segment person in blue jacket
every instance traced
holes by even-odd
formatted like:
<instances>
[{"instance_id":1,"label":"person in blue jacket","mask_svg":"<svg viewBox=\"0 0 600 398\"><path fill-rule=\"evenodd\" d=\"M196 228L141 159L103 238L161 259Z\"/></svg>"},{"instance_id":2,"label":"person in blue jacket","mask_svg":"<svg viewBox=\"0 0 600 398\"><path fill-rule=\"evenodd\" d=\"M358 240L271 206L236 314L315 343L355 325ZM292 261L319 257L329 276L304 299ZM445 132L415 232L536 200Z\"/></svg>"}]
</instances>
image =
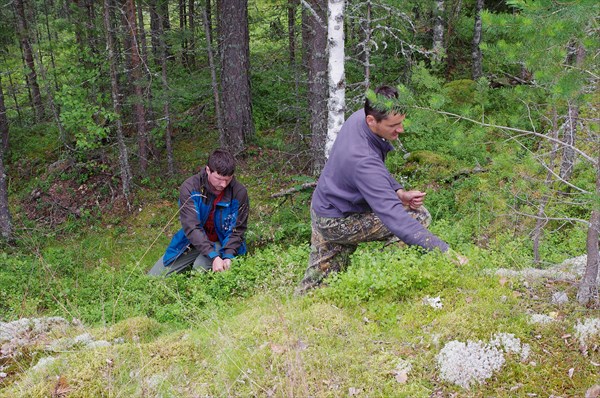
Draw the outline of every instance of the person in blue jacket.
<instances>
[{"instance_id":1,"label":"person in blue jacket","mask_svg":"<svg viewBox=\"0 0 600 398\"><path fill-rule=\"evenodd\" d=\"M235 166L234 157L226 150L218 149L210 154L206 166L197 174L190 177L181 185L179 199L181 228L173 237L163 256L159 259L148 273L150 275L165 275L182 272L192 268L219 272L228 270L235 256L246 254L246 245L244 237L246 231L249 211L249 200L246 188L234 178Z\"/></svg>"},{"instance_id":2,"label":"person in blue jacket","mask_svg":"<svg viewBox=\"0 0 600 398\"><path fill-rule=\"evenodd\" d=\"M372 103L367 96L364 107L351 115L343 124L320 176L311 203L311 248L308 267L296 293L301 294L318 285L330 273L345 270L350 256L361 242L399 240L409 245L417 245L426 249L452 253L453 259L462 264L467 259L450 250L449 245L426 229L432 218L423 205L425 193L417 190L406 190L398 183L385 166L385 157L393 148L390 142L396 140L404 130L403 124L406 112L401 105L389 109ZM380 99L383 104L389 103L397 105L398 93L396 87L382 86L375 90L375 99Z\"/></svg>"}]
</instances>

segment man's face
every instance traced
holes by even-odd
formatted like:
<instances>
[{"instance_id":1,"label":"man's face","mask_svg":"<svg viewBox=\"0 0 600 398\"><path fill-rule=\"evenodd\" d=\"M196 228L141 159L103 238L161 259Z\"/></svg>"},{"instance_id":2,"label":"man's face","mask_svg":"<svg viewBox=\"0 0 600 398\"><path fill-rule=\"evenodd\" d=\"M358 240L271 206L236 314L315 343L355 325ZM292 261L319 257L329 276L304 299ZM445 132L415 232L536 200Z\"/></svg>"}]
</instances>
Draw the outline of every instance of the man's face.
<instances>
[{"instance_id":1,"label":"man's face","mask_svg":"<svg viewBox=\"0 0 600 398\"><path fill-rule=\"evenodd\" d=\"M366 118L367 123L371 131L378 136L387 140L392 141L397 139L400 133L404 132L403 122L405 118L404 114L393 113L389 115L385 118L378 122L372 115L367 115Z\"/></svg>"},{"instance_id":2,"label":"man's face","mask_svg":"<svg viewBox=\"0 0 600 398\"><path fill-rule=\"evenodd\" d=\"M229 184L232 180L234 176L222 176L216 172L211 171L207 165L206 170L208 178L208 183L209 187L214 194L220 194Z\"/></svg>"}]
</instances>

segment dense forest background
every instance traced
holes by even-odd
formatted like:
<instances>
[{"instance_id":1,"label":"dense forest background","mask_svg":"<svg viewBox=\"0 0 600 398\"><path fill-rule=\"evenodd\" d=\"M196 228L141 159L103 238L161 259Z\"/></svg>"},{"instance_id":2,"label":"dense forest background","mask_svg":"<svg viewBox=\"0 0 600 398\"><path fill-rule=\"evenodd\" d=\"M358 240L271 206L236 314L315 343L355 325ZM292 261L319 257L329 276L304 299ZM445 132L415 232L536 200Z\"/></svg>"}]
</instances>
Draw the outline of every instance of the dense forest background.
<instances>
[{"instance_id":1,"label":"dense forest background","mask_svg":"<svg viewBox=\"0 0 600 398\"><path fill-rule=\"evenodd\" d=\"M405 131L387 161L390 171L411 188L425 190L435 232L469 257L479 276L482 267L534 268L543 270L570 257L587 254L585 272L573 287L581 312L598 306L598 233L600 229L599 34L597 1L504 0L348 1L333 14L340 1L304 0L176 0L11 0L0 4L0 246L0 321L43 315L72 315L91 324L110 324L142 315L180 327L204 320L213 300L249 297L261 290L288 295L304 270L310 237L310 191L326 159L326 148L336 135L335 111L347 115L362 105L366 90L384 84L405 87L410 108ZM230 149L239 161L238 178L249 187L252 211L248 234L251 253L227 276L202 276L201 283L181 276L154 286L143 274L162 252L177 224L177 187L204 163L209 152L220 146ZM411 249L403 261L425 262L424 270L413 274L351 273L330 282L329 298L338 306L366 305L371 317L390 320L389 303L370 310L370 300L404 300L429 286L442 286L457 276L446 264ZM352 263L369 270L369 247L358 252ZM293 395L316 390L302 385ZM345 35L332 37L336 25ZM189 304L202 309L202 314L191 311Z\"/></svg>"}]
</instances>

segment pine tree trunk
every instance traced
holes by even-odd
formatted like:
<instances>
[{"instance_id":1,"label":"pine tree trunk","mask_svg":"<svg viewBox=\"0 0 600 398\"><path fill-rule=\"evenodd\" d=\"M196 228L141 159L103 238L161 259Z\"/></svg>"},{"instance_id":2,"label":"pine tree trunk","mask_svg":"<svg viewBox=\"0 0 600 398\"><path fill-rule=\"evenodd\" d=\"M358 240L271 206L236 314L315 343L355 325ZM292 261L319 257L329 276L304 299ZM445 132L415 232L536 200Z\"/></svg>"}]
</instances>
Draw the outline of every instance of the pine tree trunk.
<instances>
[{"instance_id":1,"label":"pine tree trunk","mask_svg":"<svg viewBox=\"0 0 600 398\"><path fill-rule=\"evenodd\" d=\"M205 3L204 11L206 15L204 18L206 22L205 21L205 26L209 27L208 28L208 31L206 39L208 43L210 43L211 47L215 47L213 45L213 24L212 11L211 0L206 0Z\"/></svg>"},{"instance_id":2,"label":"pine tree trunk","mask_svg":"<svg viewBox=\"0 0 600 398\"><path fill-rule=\"evenodd\" d=\"M203 8L202 12L203 22L207 44L207 55L209 64L209 68L211 76L211 84L215 110L215 118L220 137L224 137L223 123L222 116L221 104L218 85L216 65L215 65L212 45L210 40L211 32L210 22L208 16L207 9Z\"/></svg>"},{"instance_id":3,"label":"pine tree trunk","mask_svg":"<svg viewBox=\"0 0 600 398\"><path fill-rule=\"evenodd\" d=\"M111 92L114 113L116 117L115 122L117 133L117 140L119 151L119 158L122 187L123 192L128 208L132 208L129 199L131 188L131 172L128 159L128 155L124 137L122 121L122 110L120 102L120 92L117 77L117 66L114 48L114 41L112 29L110 21L110 0L104 0L104 10L103 15L107 47L108 51L108 59L110 70Z\"/></svg>"},{"instance_id":4,"label":"pine tree trunk","mask_svg":"<svg viewBox=\"0 0 600 398\"><path fill-rule=\"evenodd\" d=\"M194 14L195 14L194 0L189 0L189 4L188 8L189 8L188 14L189 26L189 37L188 60L188 64L191 69L195 71L196 65L195 53L196 49L196 41L195 39L196 35L195 18Z\"/></svg>"},{"instance_id":5,"label":"pine tree trunk","mask_svg":"<svg viewBox=\"0 0 600 398\"><path fill-rule=\"evenodd\" d=\"M17 29L19 36L25 62L27 69L26 77L28 86L31 91L33 108L36 120L38 122L42 121L44 117L44 108L40 88L38 82L31 40L29 33L23 0L14 0L14 4L16 13Z\"/></svg>"},{"instance_id":6,"label":"pine tree trunk","mask_svg":"<svg viewBox=\"0 0 600 398\"><path fill-rule=\"evenodd\" d=\"M0 151L0 236L3 240L8 241L12 241L13 237L12 234L12 220L8 204L7 176L5 170L3 158L4 156L2 151Z\"/></svg>"},{"instance_id":7,"label":"pine tree trunk","mask_svg":"<svg viewBox=\"0 0 600 398\"><path fill-rule=\"evenodd\" d=\"M444 48L444 0L435 0L434 9L434 20L433 37L433 41L432 48L434 53L433 58L434 61L439 62L443 59L443 54L445 53Z\"/></svg>"},{"instance_id":8,"label":"pine tree trunk","mask_svg":"<svg viewBox=\"0 0 600 398\"><path fill-rule=\"evenodd\" d=\"M247 0L223 0L218 3L219 9L218 28L221 60L221 79L223 110L223 127L224 133L221 139L222 145L234 154L240 153L244 149L245 141L255 133L252 118L250 83L249 34Z\"/></svg>"},{"instance_id":9,"label":"pine tree trunk","mask_svg":"<svg viewBox=\"0 0 600 398\"><path fill-rule=\"evenodd\" d=\"M111 0L116 6L112 9L116 11L114 20L120 20L118 27L120 34L115 35L115 55L121 59L125 66L120 72L120 75L124 75L123 81L128 82L132 82L133 78L132 73L133 68L132 63L132 59L133 45L131 41L130 26L129 27L128 2L131 0ZM121 94L126 98L130 98L134 95L133 88L133 84L125 84L121 86L122 92ZM135 112L135 110L129 113L133 116ZM121 42L122 44L122 48L120 48Z\"/></svg>"},{"instance_id":10,"label":"pine tree trunk","mask_svg":"<svg viewBox=\"0 0 600 398\"><path fill-rule=\"evenodd\" d=\"M344 0L329 0L328 4L329 8L328 29L328 49L329 59L328 66L329 88L328 111L328 123L327 140L325 146L325 152L327 157L340 129L345 120L345 70L344 31L343 27L344 17Z\"/></svg>"},{"instance_id":11,"label":"pine tree trunk","mask_svg":"<svg viewBox=\"0 0 600 398\"><path fill-rule=\"evenodd\" d=\"M167 77L167 51L162 26L162 17L159 13L159 33L158 37L161 50L160 62L161 66L161 74L163 90L163 108L164 116L166 121L165 140L167 155L168 176L174 176L174 158L172 146L172 125L170 116L169 97L169 89Z\"/></svg>"},{"instance_id":12,"label":"pine tree trunk","mask_svg":"<svg viewBox=\"0 0 600 398\"><path fill-rule=\"evenodd\" d=\"M593 208L588 229L586 245L587 251L587 263L583 277L578 288L577 299L580 304L586 305L593 301L597 304L600 302L599 293L598 275L600 259L599 246L600 224L600 204L596 201ZM600 148L598 151L598 159L596 167L596 198L600 197Z\"/></svg>"},{"instance_id":13,"label":"pine tree trunk","mask_svg":"<svg viewBox=\"0 0 600 398\"><path fill-rule=\"evenodd\" d=\"M328 96L327 75L327 4L325 0L308 0L302 13L303 23L303 38L305 67L308 71L308 105L310 113L311 149L312 162L311 173L318 177L326 161L325 147L327 132L327 100Z\"/></svg>"},{"instance_id":14,"label":"pine tree trunk","mask_svg":"<svg viewBox=\"0 0 600 398\"><path fill-rule=\"evenodd\" d=\"M0 145L0 236L4 241L12 241L12 223L8 200L7 177L4 164L4 155L8 149L8 143L9 127L4 100L3 88L0 79L0 135L2 139L2 145Z\"/></svg>"},{"instance_id":15,"label":"pine tree trunk","mask_svg":"<svg viewBox=\"0 0 600 398\"><path fill-rule=\"evenodd\" d=\"M139 48L144 69L148 67L148 57L147 34L144 21L144 16L143 7L144 1L140 0L137 5L138 27L140 42ZM154 113L152 105L145 108L146 112L146 130L151 131L156 126ZM144 89L146 103L152 104L153 93L151 84L149 84L147 75L144 79L145 86ZM149 152L155 155L156 149L150 136L148 138Z\"/></svg>"},{"instance_id":16,"label":"pine tree trunk","mask_svg":"<svg viewBox=\"0 0 600 398\"><path fill-rule=\"evenodd\" d=\"M136 5L138 24L138 32L140 52L141 58L144 65L148 65L148 54L147 49L148 51L146 32L144 21L143 5L143 1L139 0L139 4Z\"/></svg>"},{"instance_id":17,"label":"pine tree trunk","mask_svg":"<svg viewBox=\"0 0 600 398\"><path fill-rule=\"evenodd\" d=\"M130 53L131 73L133 89L135 95L133 107L134 117L136 121L138 144L138 151L140 171L141 175L146 175L148 164L148 137L146 125L146 114L143 102L144 97L142 75L142 66L138 42L135 4L134 0L127 0L126 5L126 18L128 22L127 27L131 49Z\"/></svg>"},{"instance_id":18,"label":"pine tree trunk","mask_svg":"<svg viewBox=\"0 0 600 398\"><path fill-rule=\"evenodd\" d=\"M472 76L473 80L477 80L483 76L482 63L482 55L481 51L480 46L482 35L482 30L481 13L483 9L484 4L484 0L476 0L475 21L473 37L472 44Z\"/></svg>"},{"instance_id":19,"label":"pine tree trunk","mask_svg":"<svg viewBox=\"0 0 600 398\"><path fill-rule=\"evenodd\" d=\"M297 29L297 25L296 21L299 2L298 0L287 0L288 46L289 65L294 81L294 91L293 96L294 100L294 111L296 115L294 123L293 134L294 141L295 140L301 141L302 135L298 133L302 126L303 119L299 110L303 109L303 105L300 103L301 99L300 92L300 84L301 74L298 67L297 58L297 48L296 43Z\"/></svg>"},{"instance_id":20,"label":"pine tree trunk","mask_svg":"<svg viewBox=\"0 0 600 398\"><path fill-rule=\"evenodd\" d=\"M298 4L298 0L288 0L287 5L288 34L288 42L289 64L291 69L295 70L296 66L296 11Z\"/></svg>"},{"instance_id":21,"label":"pine tree trunk","mask_svg":"<svg viewBox=\"0 0 600 398\"><path fill-rule=\"evenodd\" d=\"M150 17L150 38L152 49L152 55L156 64L160 63L161 56L160 54L161 50L160 41L159 37L162 30L159 24L161 19L159 16L156 0L148 0L148 4Z\"/></svg>"},{"instance_id":22,"label":"pine tree trunk","mask_svg":"<svg viewBox=\"0 0 600 398\"><path fill-rule=\"evenodd\" d=\"M188 50L187 46L186 31L187 24L186 9L186 0L178 0L179 20L179 26L181 34L181 65L187 65L187 58L186 60Z\"/></svg>"},{"instance_id":23,"label":"pine tree trunk","mask_svg":"<svg viewBox=\"0 0 600 398\"><path fill-rule=\"evenodd\" d=\"M168 0L148 0L148 3L150 11L150 19L151 39L152 51L155 62L160 64L160 53L161 49L158 36L159 36L159 30L163 32L163 35L170 31L169 11L168 6ZM167 60L171 57L169 45L167 43ZM159 28L158 24L159 22L159 15L163 25Z\"/></svg>"},{"instance_id":24,"label":"pine tree trunk","mask_svg":"<svg viewBox=\"0 0 600 398\"><path fill-rule=\"evenodd\" d=\"M162 24L163 22L162 28L163 34L165 34L171 30L171 26L170 22L169 5L170 0L158 0L158 6L160 14L162 17ZM167 49L169 48L167 45Z\"/></svg>"},{"instance_id":25,"label":"pine tree trunk","mask_svg":"<svg viewBox=\"0 0 600 398\"><path fill-rule=\"evenodd\" d=\"M448 10L446 14L446 32L444 40L444 47L446 50L445 64L446 78L451 79L454 73L458 59L458 55L457 52L452 50L450 46L454 40L455 32L455 26L459 24L459 20L462 9L462 4L463 0L452 0L449 4Z\"/></svg>"},{"instance_id":26,"label":"pine tree trunk","mask_svg":"<svg viewBox=\"0 0 600 398\"><path fill-rule=\"evenodd\" d=\"M1 76L0 77L0 149L1 153L5 153L8 151L9 141L9 123L6 111L2 81Z\"/></svg>"}]
</instances>

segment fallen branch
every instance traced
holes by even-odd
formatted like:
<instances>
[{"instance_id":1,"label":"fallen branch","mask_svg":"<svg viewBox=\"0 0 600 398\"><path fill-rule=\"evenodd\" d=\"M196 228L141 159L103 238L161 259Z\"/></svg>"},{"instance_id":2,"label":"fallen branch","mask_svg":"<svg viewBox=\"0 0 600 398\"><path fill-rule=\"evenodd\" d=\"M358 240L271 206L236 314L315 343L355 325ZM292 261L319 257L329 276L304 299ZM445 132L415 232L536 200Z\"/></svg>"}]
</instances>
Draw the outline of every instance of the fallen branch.
<instances>
[{"instance_id":1,"label":"fallen branch","mask_svg":"<svg viewBox=\"0 0 600 398\"><path fill-rule=\"evenodd\" d=\"M297 186L280 191L271 195L270 197L273 198L281 197L293 194L293 193L302 191L307 189L316 187L317 183L317 181L313 181L315 182L310 182L302 184L299 186Z\"/></svg>"}]
</instances>

